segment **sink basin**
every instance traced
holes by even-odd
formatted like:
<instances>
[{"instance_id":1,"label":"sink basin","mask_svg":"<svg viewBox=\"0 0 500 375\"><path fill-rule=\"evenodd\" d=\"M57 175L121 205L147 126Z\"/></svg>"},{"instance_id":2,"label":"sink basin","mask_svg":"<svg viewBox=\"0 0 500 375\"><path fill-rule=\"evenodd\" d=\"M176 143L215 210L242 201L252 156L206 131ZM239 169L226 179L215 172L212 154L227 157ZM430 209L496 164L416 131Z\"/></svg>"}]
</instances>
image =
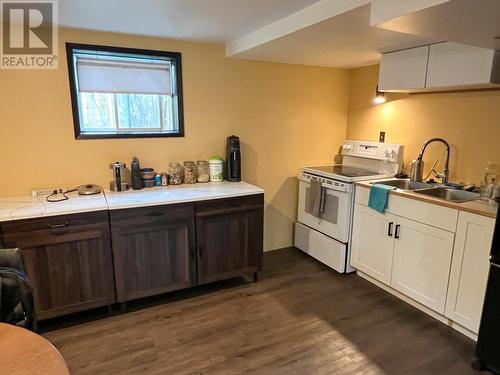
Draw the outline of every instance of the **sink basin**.
<instances>
[{"instance_id":1,"label":"sink basin","mask_svg":"<svg viewBox=\"0 0 500 375\"><path fill-rule=\"evenodd\" d=\"M435 188L416 190L415 193L421 194L441 199L452 202L465 202L475 200L479 198L480 194L459 190L451 189L443 187L437 187Z\"/></svg>"},{"instance_id":2,"label":"sink basin","mask_svg":"<svg viewBox=\"0 0 500 375\"><path fill-rule=\"evenodd\" d=\"M433 186L434 185L423 182L413 182L408 180L396 179L395 180L391 180L378 182L378 183L398 188L399 189L406 190L427 189Z\"/></svg>"}]
</instances>

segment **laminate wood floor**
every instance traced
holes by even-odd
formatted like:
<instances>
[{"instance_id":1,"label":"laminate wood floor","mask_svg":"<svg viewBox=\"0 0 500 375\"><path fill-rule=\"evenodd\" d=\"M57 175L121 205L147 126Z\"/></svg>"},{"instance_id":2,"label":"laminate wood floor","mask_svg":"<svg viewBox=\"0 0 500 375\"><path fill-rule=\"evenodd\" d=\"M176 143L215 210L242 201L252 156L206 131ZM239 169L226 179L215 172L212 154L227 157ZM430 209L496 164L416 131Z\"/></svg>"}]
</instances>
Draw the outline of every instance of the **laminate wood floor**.
<instances>
[{"instance_id":1,"label":"laminate wood floor","mask_svg":"<svg viewBox=\"0 0 500 375\"><path fill-rule=\"evenodd\" d=\"M246 284L240 281L221 283L142 302L126 313L46 332L44 336L60 350L73 374L282 374L476 374L468 367L474 352L474 342L409 305L355 275L341 275L295 249L291 248L265 253L265 270L259 282Z\"/></svg>"}]
</instances>

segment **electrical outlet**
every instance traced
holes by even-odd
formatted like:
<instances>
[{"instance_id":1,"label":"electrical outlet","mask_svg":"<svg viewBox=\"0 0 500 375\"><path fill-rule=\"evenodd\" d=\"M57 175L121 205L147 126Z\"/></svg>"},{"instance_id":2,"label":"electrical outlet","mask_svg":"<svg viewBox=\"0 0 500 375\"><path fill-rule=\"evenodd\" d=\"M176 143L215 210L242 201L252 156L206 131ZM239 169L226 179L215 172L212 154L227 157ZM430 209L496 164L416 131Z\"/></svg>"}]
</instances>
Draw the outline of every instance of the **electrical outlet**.
<instances>
[{"instance_id":1,"label":"electrical outlet","mask_svg":"<svg viewBox=\"0 0 500 375\"><path fill-rule=\"evenodd\" d=\"M48 196L52 194L53 194L54 190L65 192L68 189L59 187L53 187L55 188L40 189L36 189L32 190L32 195L33 199L36 199L41 196Z\"/></svg>"}]
</instances>

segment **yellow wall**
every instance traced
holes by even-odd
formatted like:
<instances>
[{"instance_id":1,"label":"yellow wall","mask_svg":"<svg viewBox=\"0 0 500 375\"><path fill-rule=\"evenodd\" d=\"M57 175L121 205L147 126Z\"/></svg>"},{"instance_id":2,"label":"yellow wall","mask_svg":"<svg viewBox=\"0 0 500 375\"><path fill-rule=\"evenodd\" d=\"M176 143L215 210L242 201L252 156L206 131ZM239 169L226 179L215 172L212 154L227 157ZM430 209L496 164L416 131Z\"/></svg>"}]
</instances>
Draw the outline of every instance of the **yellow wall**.
<instances>
[{"instance_id":1,"label":"yellow wall","mask_svg":"<svg viewBox=\"0 0 500 375\"><path fill-rule=\"evenodd\" d=\"M432 93L405 95L397 94L388 94L389 102L378 106L371 104L378 78L378 65L351 70L350 104L347 131L347 137L352 139L377 140L379 131L387 131L386 142L405 144L405 161L410 161L417 156L424 142L431 137L443 137L452 145L451 168L451 180L479 183L482 179L488 161L500 164L500 91L457 92L453 93ZM428 168L436 158L440 158L439 171L441 171L444 156L443 147L439 144L429 147L429 152L424 159Z\"/></svg>"},{"instance_id":2,"label":"yellow wall","mask_svg":"<svg viewBox=\"0 0 500 375\"><path fill-rule=\"evenodd\" d=\"M223 46L108 33L62 29L60 33L60 54L59 69L54 71L0 71L0 196L27 195L32 188L61 186L70 187L89 182L108 185L110 177L109 163L118 160L129 163L133 155L138 155L142 165L165 171L170 161L205 159L214 154L224 154L225 138L233 133L239 135L242 141L243 163L243 178L265 189L266 194L265 227L265 249L272 249L292 245L292 224L296 217L297 182L295 178L300 165L331 162L336 151L345 137L346 129L349 82L349 70L308 67L227 59ZM73 126L64 45L65 41L178 51L183 53L185 124L186 137L176 139L74 140Z\"/></svg>"}]
</instances>

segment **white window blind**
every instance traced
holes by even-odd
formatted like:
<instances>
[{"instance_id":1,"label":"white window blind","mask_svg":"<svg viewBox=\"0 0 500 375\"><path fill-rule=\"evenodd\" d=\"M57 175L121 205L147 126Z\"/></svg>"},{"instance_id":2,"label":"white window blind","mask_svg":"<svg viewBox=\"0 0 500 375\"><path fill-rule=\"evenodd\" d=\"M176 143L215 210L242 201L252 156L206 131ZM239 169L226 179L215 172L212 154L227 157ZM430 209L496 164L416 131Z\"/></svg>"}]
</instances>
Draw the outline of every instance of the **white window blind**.
<instances>
[{"instance_id":1,"label":"white window blind","mask_svg":"<svg viewBox=\"0 0 500 375\"><path fill-rule=\"evenodd\" d=\"M154 61L127 61L122 59L118 61L113 59L97 58L78 57L76 63L79 91L83 93L102 93L125 94L166 95L172 95L171 64L167 61L162 62Z\"/></svg>"}]
</instances>

